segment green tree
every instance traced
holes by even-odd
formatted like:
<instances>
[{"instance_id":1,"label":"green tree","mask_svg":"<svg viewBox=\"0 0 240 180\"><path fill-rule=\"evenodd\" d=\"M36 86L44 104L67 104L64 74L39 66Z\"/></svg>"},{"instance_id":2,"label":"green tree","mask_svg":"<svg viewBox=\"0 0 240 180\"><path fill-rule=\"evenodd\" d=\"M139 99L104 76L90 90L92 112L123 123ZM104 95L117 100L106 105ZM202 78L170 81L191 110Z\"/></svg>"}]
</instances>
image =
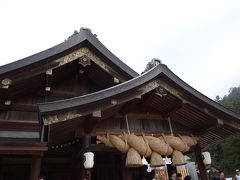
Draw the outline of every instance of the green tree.
<instances>
[{"instance_id":1,"label":"green tree","mask_svg":"<svg viewBox=\"0 0 240 180\"><path fill-rule=\"evenodd\" d=\"M213 163L213 165L221 170L223 170L226 174L231 175L235 174L235 169L240 167L240 136L239 136L228 139L220 143L213 145L208 148L208 151L210 151L212 157ZM230 89L228 95L225 95L222 99L218 96L216 96L216 101L231 110L235 112L240 113L240 85L239 87L235 87Z\"/></svg>"}]
</instances>

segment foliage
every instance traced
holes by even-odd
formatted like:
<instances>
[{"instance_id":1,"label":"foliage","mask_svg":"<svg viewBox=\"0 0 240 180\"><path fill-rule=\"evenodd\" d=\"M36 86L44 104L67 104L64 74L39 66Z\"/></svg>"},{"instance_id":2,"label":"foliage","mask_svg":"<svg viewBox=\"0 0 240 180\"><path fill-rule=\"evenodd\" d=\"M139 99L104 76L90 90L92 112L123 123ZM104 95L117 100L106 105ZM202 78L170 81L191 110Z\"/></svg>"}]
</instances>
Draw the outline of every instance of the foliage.
<instances>
[{"instance_id":1,"label":"foliage","mask_svg":"<svg viewBox=\"0 0 240 180\"><path fill-rule=\"evenodd\" d=\"M224 171L226 175L231 175L235 174L235 169L240 168L240 136L236 136L238 137L231 138L224 141L220 143L213 145L207 149L210 151L212 157L213 165L220 170ZM216 97L216 101L226 107L235 112L240 113L240 85L239 87L235 87L230 89L228 95L225 95L222 99L218 96Z\"/></svg>"}]
</instances>

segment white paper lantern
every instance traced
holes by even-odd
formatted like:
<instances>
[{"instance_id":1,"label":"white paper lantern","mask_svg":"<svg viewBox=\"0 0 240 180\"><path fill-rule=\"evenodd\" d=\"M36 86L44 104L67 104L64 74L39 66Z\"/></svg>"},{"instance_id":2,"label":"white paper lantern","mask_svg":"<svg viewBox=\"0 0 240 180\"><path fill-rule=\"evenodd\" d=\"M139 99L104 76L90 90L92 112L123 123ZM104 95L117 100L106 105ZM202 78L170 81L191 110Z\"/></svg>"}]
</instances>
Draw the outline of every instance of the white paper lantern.
<instances>
[{"instance_id":1,"label":"white paper lantern","mask_svg":"<svg viewBox=\"0 0 240 180\"><path fill-rule=\"evenodd\" d=\"M211 157L209 152L202 152L203 159L203 163L206 165L210 165L211 163Z\"/></svg>"},{"instance_id":2,"label":"white paper lantern","mask_svg":"<svg viewBox=\"0 0 240 180\"><path fill-rule=\"evenodd\" d=\"M85 154L84 152L84 159L85 157L84 166L87 170L88 169L92 168L94 164L94 153L90 152L86 152Z\"/></svg>"}]
</instances>

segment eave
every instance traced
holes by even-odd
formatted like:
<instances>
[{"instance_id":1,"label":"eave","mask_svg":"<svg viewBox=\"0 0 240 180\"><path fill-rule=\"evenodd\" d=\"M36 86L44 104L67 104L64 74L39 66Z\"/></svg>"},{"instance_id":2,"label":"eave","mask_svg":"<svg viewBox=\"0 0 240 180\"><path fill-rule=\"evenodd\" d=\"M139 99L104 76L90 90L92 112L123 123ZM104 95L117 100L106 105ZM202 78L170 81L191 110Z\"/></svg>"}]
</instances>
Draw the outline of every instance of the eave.
<instances>
[{"instance_id":1,"label":"eave","mask_svg":"<svg viewBox=\"0 0 240 180\"><path fill-rule=\"evenodd\" d=\"M168 87L173 86L177 86L185 93L178 93L178 97L179 96L184 98L188 96L184 95L185 94L190 95L201 103L204 103L204 105L222 113L230 117L235 120L240 121L240 115L228 109L216 102L207 97L196 90L183 81L177 76L164 64L160 64L143 74L128 81L107 89L102 90L94 93L83 96L81 96L64 100L38 104L39 112L43 115L51 114L57 112L63 111L67 111L71 109L84 107L86 106L91 107L91 104L99 102L101 103L108 99L116 99L115 96L119 96L124 93L126 94L133 89L143 86L146 84L156 79L158 86L169 89ZM136 97L143 94L155 88L153 87L149 89L135 94ZM122 98L122 103L129 100L126 95L126 99ZM131 99L136 98L132 97ZM104 104L102 107L104 108ZM120 103L120 101L117 102Z\"/></svg>"},{"instance_id":2,"label":"eave","mask_svg":"<svg viewBox=\"0 0 240 180\"><path fill-rule=\"evenodd\" d=\"M229 137L240 134L240 115L231 111L214 101L208 98L187 84L174 74L166 65L160 64L151 69L145 73L137 77L125 82L107 89L102 90L94 93L64 100L38 104L40 116L44 121L45 125L58 123L72 119L85 118L97 111L103 111L103 113L111 114L111 116L116 117L117 113L128 113L131 115L135 114L130 109L129 112L120 112L124 110L123 106L127 106L127 110L131 107L131 103L139 103L138 97L141 103L150 103L153 101L158 104L152 104L152 108L158 111L162 116L159 120L165 120L169 117L186 128L187 133L190 129L193 134L203 137L200 141L201 147L205 147ZM168 112L162 114L161 105L164 101L168 101L168 106L171 101L175 102L173 105L171 102L171 107ZM167 95L166 97L157 95L158 91L156 89L161 88L166 91ZM101 117L100 120L106 118L112 118L110 117ZM153 114L148 117L153 118L154 114ZM56 117L57 121L51 120ZM143 113L141 119L145 116ZM139 117L139 112L137 112Z\"/></svg>"}]
</instances>

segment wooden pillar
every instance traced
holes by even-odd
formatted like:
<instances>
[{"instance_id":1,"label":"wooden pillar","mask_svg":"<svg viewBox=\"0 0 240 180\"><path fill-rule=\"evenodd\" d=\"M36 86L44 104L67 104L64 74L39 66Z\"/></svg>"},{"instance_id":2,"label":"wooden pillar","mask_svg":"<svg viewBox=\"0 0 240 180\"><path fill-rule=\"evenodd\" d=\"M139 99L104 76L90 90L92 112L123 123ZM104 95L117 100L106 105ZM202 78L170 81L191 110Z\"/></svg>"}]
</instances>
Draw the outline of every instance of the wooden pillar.
<instances>
[{"instance_id":1,"label":"wooden pillar","mask_svg":"<svg viewBox=\"0 0 240 180\"><path fill-rule=\"evenodd\" d=\"M72 164L73 172L71 178L72 179L77 180L81 180L80 173L81 167L81 163L82 163L78 156L78 148L75 146L73 146L72 155Z\"/></svg>"},{"instance_id":2,"label":"wooden pillar","mask_svg":"<svg viewBox=\"0 0 240 180\"><path fill-rule=\"evenodd\" d=\"M82 180L91 180L91 169L85 169L83 164L84 162L83 155L86 151L86 147L87 149L91 144L91 136L86 135L86 136L83 137L83 147L82 145L83 150L83 154L81 155L82 157L81 156L82 160L82 172L81 170L82 174Z\"/></svg>"},{"instance_id":3,"label":"wooden pillar","mask_svg":"<svg viewBox=\"0 0 240 180\"><path fill-rule=\"evenodd\" d=\"M130 168L124 167L123 170L123 180L132 180L132 173L130 172Z\"/></svg>"},{"instance_id":4,"label":"wooden pillar","mask_svg":"<svg viewBox=\"0 0 240 180\"><path fill-rule=\"evenodd\" d=\"M126 154L122 154L122 159L121 157L122 161L121 163L122 169L122 180L132 180L132 173L130 172L130 168L128 168L125 166Z\"/></svg>"},{"instance_id":5,"label":"wooden pillar","mask_svg":"<svg viewBox=\"0 0 240 180\"><path fill-rule=\"evenodd\" d=\"M30 180L38 180L40 175L41 166L41 162L42 158L40 155L34 155L32 158L31 168L30 175Z\"/></svg>"},{"instance_id":6,"label":"wooden pillar","mask_svg":"<svg viewBox=\"0 0 240 180\"><path fill-rule=\"evenodd\" d=\"M201 153L201 149L199 143L198 143L195 148L195 153L196 159L198 166L199 171L201 180L206 180L210 179L208 178L208 174L207 174L205 166L203 162L202 154Z\"/></svg>"}]
</instances>

